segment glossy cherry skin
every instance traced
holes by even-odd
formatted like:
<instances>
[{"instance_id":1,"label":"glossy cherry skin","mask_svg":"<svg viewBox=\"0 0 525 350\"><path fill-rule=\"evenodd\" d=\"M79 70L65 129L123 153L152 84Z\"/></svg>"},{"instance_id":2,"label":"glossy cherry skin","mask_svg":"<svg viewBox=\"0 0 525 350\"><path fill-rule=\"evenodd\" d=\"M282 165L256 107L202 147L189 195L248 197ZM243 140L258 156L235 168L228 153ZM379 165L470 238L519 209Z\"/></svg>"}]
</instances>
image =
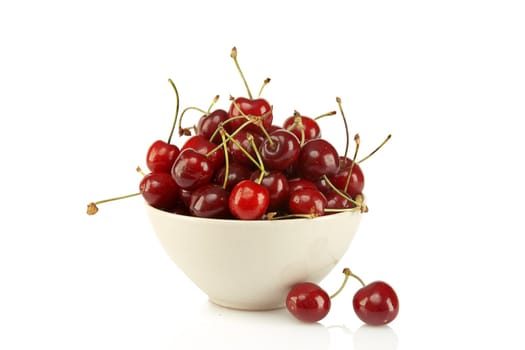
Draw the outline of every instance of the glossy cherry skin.
<instances>
[{"instance_id":1,"label":"glossy cherry skin","mask_svg":"<svg viewBox=\"0 0 525 350\"><path fill-rule=\"evenodd\" d=\"M305 179L299 178L293 178L289 180L288 179L288 183L290 188L290 193L300 189L307 188L317 189L316 184L315 184L311 181Z\"/></svg>"},{"instance_id":2,"label":"glossy cherry skin","mask_svg":"<svg viewBox=\"0 0 525 350\"><path fill-rule=\"evenodd\" d=\"M193 191L189 190L183 189L179 187L178 195L179 199L179 200L184 207L189 208L190 204L190 200L192 192Z\"/></svg>"},{"instance_id":3,"label":"glossy cherry skin","mask_svg":"<svg viewBox=\"0 0 525 350\"><path fill-rule=\"evenodd\" d=\"M299 116L300 122L296 122L296 116L291 116L286 119L283 123L283 128L287 129L296 135L298 139L303 141L303 143L309 140L319 138L321 137L321 130L317 122L313 119L309 117L305 116ZM302 139L303 135L303 131L300 131L302 127L304 131L304 139Z\"/></svg>"},{"instance_id":4,"label":"glossy cherry skin","mask_svg":"<svg viewBox=\"0 0 525 350\"><path fill-rule=\"evenodd\" d=\"M189 211L193 216L209 218L227 218L231 216L228 207L229 193L220 186L213 184L207 184L198 188L192 192L190 199Z\"/></svg>"},{"instance_id":5,"label":"glossy cherry skin","mask_svg":"<svg viewBox=\"0 0 525 350\"><path fill-rule=\"evenodd\" d=\"M161 172L151 173L145 175L141 180L139 186L139 191L148 204L156 208L166 210L170 210L176 207L178 202L178 194L179 188L169 173Z\"/></svg>"},{"instance_id":6,"label":"glossy cherry skin","mask_svg":"<svg viewBox=\"0 0 525 350\"><path fill-rule=\"evenodd\" d=\"M352 167L352 160L344 157L340 157L340 167L337 173L328 177L331 182L339 189L344 190L354 198L357 194L363 193L364 185L364 176L361 168L357 162ZM345 189L346 184L350 168L352 168L352 171L350 175L350 179L348 187Z\"/></svg>"},{"instance_id":7,"label":"glossy cherry skin","mask_svg":"<svg viewBox=\"0 0 525 350\"><path fill-rule=\"evenodd\" d=\"M288 207L289 211L294 214L312 214L318 216L324 215L327 204L327 199L319 190L310 188L304 188L295 191L291 193L289 198Z\"/></svg>"},{"instance_id":8,"label":"glossy cherry skin","mask_svg":"<svg viewBox=\"0 0 525 350\"><path fill-rule=\"evenodd\" d=\"M270 197L267 189L262 185L250 180L244 180L235 185L230 194L229 201L229 208L231 213L237 218L243 220L252 220L261 219L268 209Z\"/></svg>"},{"instance_id":9,"label":"glossy cherry skin","mask_svg":"<svg viewBox=\"0 0 525 350\"><path fill-rule=\"evenodd\" d=\"M286 298L286 307L290 313L298 319L305 322L317 322L323 319L328 313L331 307L331 303L330 296L320 287L316 284L309 282L303 282L293 286Z\"/></svg>"},{"instance_id":10,"label":"glossy cherry skin","mask_svg":"<svg viewBox=\"0 0 525 350\"><path fill-rule=\"evenodd\" d=\"M171 175L179 187L188 190L193 190L205 184L209 183L213 175L214 167L213 162L204 155L191 148L182 150L175 162L171 170Z\"/></svg>"},{"instance_id":11,"label":"glossy cherry skin","mask_svg":"<svg viewBox=\"0 0 525 350\"><path fill-rule=\"evenodd\" d=\"M146 159L146 164L148 168L151 172L162 172L169 173L173 164L175 160L178 156L180 152L179 148L175 145L167 143L161 140L157 140L150 146L147 152Z\"/></svg>"},{"instance_id":12,"label":"glossy cherry skin","mask_svg":"<svg viewBox=\"0 0 525 350\"><path fill-rule=\"evenodd\" d=\"M267 129L272 125L273 117L272 108L268 101L262 98L250 99L242 97L237 97L231 104L228 113L228 118L240 116L255 117L262 117L262 125ZM230 132L232 132L238 128L248 120L247 118L240 118L229 121L224 127ZM260 132L260 127L254 124L246 125L245 130L256 132Z\"/></svg>"},{"instance_id":13,"label":"glossy cherry skin","mask_svg":"<svg viewBox=\"0 0 525 350\"><path fill-rule=\"evenodd\" d=\"M300 175L309 180L315 181L324 175L330 176L336 174L339 169L339 157L337 151L331 143L323 139L312 139L303 144L297 164Z\"/></svg>"},{"instance_id":14,"label":"glossy cherry skin","mask_svg":"<svg viewBox=\"0 0 525 350\"><path fill-rule=\"evenodd\" d=\"M217 109L212 112L208 114L201 116L198 122L196 127L198 135L202 135L203 137L216 144L220 144L222 141L220 134L216 131L223 122L228 118L228 114L225 110L221 109ZM215 134L212 140L211 138Z\"/></svg>"},{"instance_id":15,"label":"glossy cherry skin","mask_svg":"<svg viewBox=\"0 0 525 350\"><path fill-rule=\"evenodd\" d=\"M295 135L289 131L283 129L281 130L277 130L270 133L270 139L266 138L263 143L259 146L259 151L265 167L270 170L284 170L297 161L301 150L301 147L299 141Z\"/></svg>"},{"instance_id":16,"label":"glossy cherry skin","mask_svg":"<svg viewBox=\"0 0 525 350\"><path fill-rule=\"evenodd\" d=\"M236 162L229 162L228 169L228 178L226 184L226 190L229 191L239 182L243 180L249 179L252 174L251 168ZM223 186L226 173L226 165L224 165L215 172L212 182L218 185Z\"/></svg>"},{"instance_id":17,"label":"glossy cherry skin","mask_svg":"<svg viewBox=\"0 0 525 350\"><path fill-rule=\"evenodd\" d=\"M323 177L322 177L315 181L315 183L316 187L325 195L333 191L333 190L328 183Z\"/></svg>"},{"instance_id":18,"label":"glossy cherry skin","mask_svg":"<svg viewBox=\"0 0 525 350\"><path fill-rule=\"evenodd\" d=\"M325 194L327 201L327 203L326 208L333 209L347 209L354 208L355 204L334 191L331 191ZM343 192L343 193L349 197L350 197L347 193Z\"/></svg>"},{"instance_id":19,"label":"glossy cherry skin","mask_svg":"<svg viewBox=\"0 0 525 350\"><path fill-rule=\"evenodd\" d=\"M268 210L273 211L277 211L281 209L285 208L288 202L289 194L289 187L288 182L286 177L283 172L277 171L268 171L262 179L261 184L268 190L270 199ZM252 181L256 181L260 176L260 171L256 169L252 174L250 178Z\"/></svg>"},{"instance_id":20,"label":"glossy cherry skin","mask_svg":"<svg viewBox=\"0 0 525 350\"><path fill-rule=\"evenodd\" d=\"M363 287L356 292L353 298L353 307L356 314L365 324L377 326L387 324L395 319L399 311L399 301L396 293L390 285L382 281L375 281Z\"/></svg>"},{"instance_id":21,"label":"glossy cherry skin","mask_svg":"<svg viewBox=\"0 0 525 350\"><path fill-rule=\"evenodd\" d=\"M181 148L181 152L186 149L191 148L200 153L207 156L207 157L214 165L214 169L218 168L224 164L225 157L223 147L217 148L217 145L210 141L202 135L194 135L188 138Z\"/></svg>"}]
</instances>

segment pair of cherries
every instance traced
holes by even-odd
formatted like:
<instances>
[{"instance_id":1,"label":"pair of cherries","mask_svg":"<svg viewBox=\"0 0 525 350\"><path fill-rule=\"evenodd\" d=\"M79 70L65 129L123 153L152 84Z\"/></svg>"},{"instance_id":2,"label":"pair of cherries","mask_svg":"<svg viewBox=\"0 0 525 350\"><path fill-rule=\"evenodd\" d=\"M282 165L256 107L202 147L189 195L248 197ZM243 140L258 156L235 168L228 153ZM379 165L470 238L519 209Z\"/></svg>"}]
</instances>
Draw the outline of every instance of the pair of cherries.
<instances>
[{"instance_id":1,"label":"pair of cherries","mask_svg":"<svg viewBox=\"0 0 525 350\"><path fill-rule=\"evenodd\" d=\"M310 282L305 282L299 283L292 287L286 298L285 305L289 312L298 319L305 322L317 322L323 319L329 312L331 308L331 299L335 298L343 289L349 277L354 277L360 282L362 286L353 296L353 309L358 318L366 324L376 326L385 325L391 322L397 317L399 310L399 302L397 294L391 286L383 281L376 281L366 284L357 276L352 273L347 267L343 271L345 278L343 283L339 290L331 296L317 284Z\"/></svg>"}]
</instances>

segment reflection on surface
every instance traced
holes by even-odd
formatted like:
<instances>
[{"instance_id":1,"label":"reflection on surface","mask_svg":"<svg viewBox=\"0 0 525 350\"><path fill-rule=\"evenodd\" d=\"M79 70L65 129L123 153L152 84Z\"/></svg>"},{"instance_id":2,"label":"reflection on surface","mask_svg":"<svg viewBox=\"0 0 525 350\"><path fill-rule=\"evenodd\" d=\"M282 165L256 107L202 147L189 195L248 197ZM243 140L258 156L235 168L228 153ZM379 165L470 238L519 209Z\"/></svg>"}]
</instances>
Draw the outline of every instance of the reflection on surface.
<instances>
[{"instance_id":1,"label":"reflection on surface","mask_svg":"<svg viewBox=\"0 0 525 350\"><path fill-rule=\"evenodd\" d=\"M388 326L372 326L362 325L353 335L354 350L397 350L398 339L393 329Z\"/></svg>"},{"instance_id":2,"label":"reflection on surface","mask_svg":"<svg viewBox=\"0 0 525 350\"><path fill-rule=\"evenodd\" d=\"M330 332L332 350L333 349L375 350L397 350L398 339L396 334L393 329L388 326L368 326L363 324L354 331L345 325L330 325L326 327Z\"/></svg>"},{"instance_id":3,"label":"reflection on surface","mask_svg":"<svg viewBox=\"0 0 525 350\"><path fill-rule=\"evenodd\" d=\"M322 324L318 323L310 324L299 322L284 309L268 311L251 312L228 309L206 301L198 311L190 315L178 315L184 318L184 323L172 332L174 348L195 349L239 349L290 350L297 349L306 350L310 349L321 350L353 349L358 350L397 350L398 339L393 329L388 326L377 327L361 325L354 331L345 326Z\"/></svg>"},{"instance_id":4,"label":"reflection on surface","mask_svg":"<svg viewBox=\"0 0 525 350\"><path fill-rule=\"evenodd\" d=\"M251 312L228 309L214 304L210 302L206 302L194 318L188 320L184 330L179 330L177 344L184 343L188 345L190 349L208 349L212 346L217 349L252 349L277 350L306 349L327 350L331 349L329 331L322 325L317 323L313 324L307 324L299 322L289 315L285 309L274 310L270 311Z\"/></svg>"}]
</instances>

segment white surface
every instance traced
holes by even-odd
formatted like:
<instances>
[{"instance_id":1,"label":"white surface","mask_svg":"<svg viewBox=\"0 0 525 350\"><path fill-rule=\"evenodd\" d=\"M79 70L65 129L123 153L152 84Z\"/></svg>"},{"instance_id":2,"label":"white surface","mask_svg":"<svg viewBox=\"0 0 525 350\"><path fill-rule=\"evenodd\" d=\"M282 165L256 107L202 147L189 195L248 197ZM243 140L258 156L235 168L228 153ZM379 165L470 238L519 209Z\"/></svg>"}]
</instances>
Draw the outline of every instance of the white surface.
<instances>
[{"instance_id":1,"label":"white surface","mask_svg":"<svg viewBox=\"0 0 525 350\"><path fill-rule=\"evenodd\" d=\"M408 349L523 348L523 244L523 127L525 86L524 13L522 1L334 1L311 4L270 2L248 5L244 2L147 2L90 1L82 4L62 1L32 1L4 2L0 5L0 136L3 169L0 173L3 206L0 233L0 349L296 349ZM346 293L334 301L333 312L319 325L300 325L282 310L268 313L241 313L215 307L192 285L163 252L149 226L139 198L105 205L94 218L84 215L86 202L135 191L139 178L134 169L144 163L145 150L153 140L167 138L174 110L174 96L166 79L173 78L180 90L183 106L194 105L206 108L214 95L221 94L219 103L226 104L228 95L244 95L244 89L228 53L234 44L239 50L239 60L254 91L267 75L273 79L264 93L282 120L295 109L314 116L337 108L334 97L341 96L352 131L361 134L363 154L375 147L388 132L394 135L389 145L363 165L370 210L340 267L349 266L365 280L384 279L398 290L401 308L398 318L387 328L370 330L361 326L349 307L355 284L349 283ZM341 149L344 145L341 120L336 118L322 120L323 133ZM328 290L336 289L343 275L333 273L322 284Z\"/></svg>"}]
</instances>

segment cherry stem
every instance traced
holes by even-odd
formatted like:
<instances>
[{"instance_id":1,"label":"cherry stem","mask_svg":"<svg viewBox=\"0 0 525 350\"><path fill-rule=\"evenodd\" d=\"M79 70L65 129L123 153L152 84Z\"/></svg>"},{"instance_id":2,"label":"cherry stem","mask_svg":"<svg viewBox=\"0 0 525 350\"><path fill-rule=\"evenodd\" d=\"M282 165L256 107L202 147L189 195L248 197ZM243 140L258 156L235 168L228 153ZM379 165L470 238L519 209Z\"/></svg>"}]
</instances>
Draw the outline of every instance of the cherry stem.
<instances>
[{"instance_id":1,"label":"cherry stem","mask_svg":"<svg viewBox=\"0 0 525 350\"><path fill-rule=\"evenodd\" d=\"M267 216L267 220L277 220L293 218L303 218L312 219L316 217L317 217L317 215L313 213L309 214L289 214L278 216L275 215L275 213L268 213Z\"/></svg>"},{"instance_id":2,"label":"cherry stem","mask_svg":"<svg viewBox=\"0 0 525 350\"><path fill-rule=\"evenodd\" d=\"M349 201L358 207L361 207L361 203L360 203L352 198L341 191L331 182L326 174L324 176L323 174L323 179L327 182L328 186L339 195L345 199Z\"/></svg>"},{"instance_id":3,"label":"cherry stem","mask_svg":"<svg viewBox=\"0 0 525 350\"><path fill-rule=\"evenodd\" d=\"M364 198L362 194L357 194L355 197L355 201L359 203L360 205L360 210L363 214L364 213L368 212L368 206L364 202Z\"/></svg>"},{"instance_id":4,"label":"cherry stem","mask_svg":"<svg viewBox=\"0 0 525 350\"><path fill-rule=\"evenodd\" d=\"M252 122L253 124L253 118L254 120L255 116L250 116L245 114L242 110L237 102L236 102L234 97L232 96L230 96L230 101L231 99L232 103L239 113L240 113L242 117Z\"/></svg>"},{"instance_id":5,"label":"cherry stem","mask_svg":"<svg viewBox=\"0 0 525 350\"><path fill-rule=\"evenodd\" d=\"M342 103L341 98L337 97L336 96L336 101L338 104L342 117L344 124L346 135L346 142L345 147L344 158L346 158L348 153L349 143L349 130L347 121L342 107Z\"/></svg>"},{"instance_id":6,"label":"cherry stem","mask_svg":"<svg viewBox=\"0 0 525 350\"><path fill-rule=\"evenodd\" d=\"M357 163L361 163L363 162L369 158L374 154L387 143L388 139L389 141L391 137L391 134L389 134L381 144L374 150L368 155L357 162Z\"/></svg>"},{"instance_id":7,"label":"cherry stem","mask_svg":"<svg viewBox=\"0 0 525 350\"><path fill-rule=\"evenodd\" d=\"M227 124L234 120L241 119L245 119L244 116L234 116L236 117L231 117L228 119L220 123L220 126L223 127ZM220 127L217 127L217 128L213 133L209 139L211 142L216 136L218 132L219 134ZM245 124L247 124L251 123L251 121L249 121ZM237 129L240 129L244 126L242 126Z\"/></svg>"},{"instance_id":8,"label":"cherry stem","mask_svg":"<svg viewBox=\"0 0 525 350\"><path fill-rule=\"evenodd\" d=\"M305 141L305 130L304 125L302 121L301 115L296 109L294 112L294 122L292 126L292 128L293 130L293 127L297 127L300 129L301 135L300 143L301 147L304 143Z\"/></svg>"},{"instance_id":9,"label":"cherry stem","mask_svg":"<svg viewBox=\"0 0 525 350\"><path fill-rule=\"evenodd\" d=\"M143 171L140 166L137 166L136 171L143 176L147 176L146 175Z\"/></svg>"},{"instance_id":10,"label":"cherry stem","mask_svg":"<svg viewBox=\"0 0 525 350\"><path fill-rule=\"evenodd\" d=\"M264 163L259 152L255 143L253 135L249 134L248 135L247 137L251 144L253 149L256 154L257 159L260 165L260 170L261 174L257 180L258 185L259 183L260 185L266 173L264 166Z\"/></svg>"},{"instance_id":11,"label":"cherry stem","mask_svg":"<svg viewBox=\"0 0 525 350\"><path fill-rule=\"evenodd\" d=\"M241 69L237 59L237 51L236 47L233 47L230 55L233 59L238 71L240 74L243 81L249 97L251 99L253 99L252 94L250 90L245 77Z\"/></svg>"},{"instance_id":12,"label":"cherry stem","mask_svg":"<svg viewBox=\"0 0 525 350\"><path fill-rule=\"evenodd\" d=\"M343 282L339 289L333 294L330 297L330 299L332 299L339 295L344 288L349 278L349 277L353 277L359 281L364 288L365 284L361 278L354 274L353 274L349 268L345 268L343 269L343 273L345 276Z\"/></svg>"},{"instance_id":13,"label":"cherry stem","mask_svg":"<svg viewBox=\"0 0 525 350\"><path fill-rule=\"evenodd\" d=\"M229 157L227 149L226 137L225 134L224 129L220 129L220 134L222 141L222 145L224 150L225 158L225 172L223 184L223 189L226 189L229 175Z\"/></svg>"},{"instance_id":14,"label":"cherry stem","mask_svg":"<svg viewBox=\"0 0 525 350\"><path fill-rule=\"evenodd\" d=\"M97 213L98 209L97 205L109 202L128 198L140 195L142 193L138 192L136 193L130 194L122 196L101 200L94 202L89 203L87 206L87 214L89 215L93 215Z\"/></svg>"},{"instance_id":15,"label":"cherry stem","mask_svg":"<svg viewBox=\"0 0 525 350\"><path fill-rule=\"evenodd\" d=\"M216 104L220 97L219 95L216 95L212 101L212 102L209 107L206 114L208 114L212 111L211 110L215 104Z\"/></svg>"},{"instance_id":16,"label":"cherry stem","mask_svg":"<svg viewBox=\"0 0 525 350\"><path fill-rule=\"evenodd\" d=\"M175 93L176 97L176 108L175 115L170 133L168 138L167 143L170 144L171 142L177 121L179 110L179 94L177 89L174 83L171 79L168 79L168 80L172 87Z\"/></svg>"},{"instance_id":17,"label":"cherry stem","mask_svg":"<svg viewBox=\"0 0 525 350\"><path fill-rule=\"evenodd\" d=\"M259 97L261 96L264 89L267 84L270 83L271 79L270 78L266 78L263 83L259 91L258 96Z\"/></svg>"},{"instance_id":18,"label":"cherry stem","mask_svg":"<svg viewBox=\"0 0 525 350\"><path fill-rule=\"evenodd\" d=\"M362 213L362 208L358 207L354 207L352 208L325 208L324 211L327 212L337 213L342 212L352 212L361 211Z\"/></svg>"},{"instance_id":19,"label":"cherry stem","mask_svg":"<svg viewBox=\"0 0 525 350\"><path fill-rule=\"evenodd\" d=\"M317 121L318 120L325 117L330 116L337 114L337 112L335 111L331 111L326 113L325 113L315 117L313 119Z\"/></svg>"},{"instance_id":20,"label":"cherry stem","mask_svg":"<svg viewBox=\"0 0 525 350\"><path fill-rule=\"evenodd\" d=\"M255 164L257 168L262 171L263 173L264 169L260 163L259 165L259 162L253 158L251 154L240 144L237 140L233 139L233 134L231 135L229 134L224 130L225 135L227 139L227 141L230 141L234 143L249 160L254 164ZM213 152L212 150L210 153Z\"/></svg>"},{"instance_id":21,"label":"cherry stem","mask_svg":"<svg viewBox=\"0 0 525 350\"><path fill-rule=\"evenodd\" d=\"M251 123L256 124L254 125L258 126L268 139L271 146L275 146L272 140L264 126L262 122L262 119L268 116L273 110L273 105L270 111L269 111L264 114L260 116L257 116L247 115L243 112L238 104L233 97L234 96L230 96L230 100L231 100L234 106L241 114L241 116Z\"/></svg>"},{"instance_id":22,"label":"cherry stem","mask_svg":"<svg viewBox=\"0 0 525 350\"><path fill-rule=\"evenodd\" d=\"M275 144L270 135L264 126L262 122L262 120L258 119L255 123L261 130L262 132L265 136L269 143L272 148L276 145Z\"/></svg>"},{"instance_id":23,"label":"cherry stem","mask_svg":"<svg viewBox=\"0 0 525 350\"><path fill-rule=\"evenodd\" d=\"M244 123L235 130L232 134L228 134L226 133L228 140L229 140L243 129L248 125L251 124L251 121L247 121ZM215 137L217 132L224 131L225 131L223 125L226 123L221 123L219 127L215 130L210 139L211 140ZM223 144L219 144L206 155L208 155L213 153L223 146L221 145Z\"/></svg>"},{"instance_id":24,"label":"cherry stem","mask_svg":"<svg viewBox=\"0 0 525 350\"><path fill-rule=\"evenodd\" d=\"M191 106L190 107L186 107L182 112L179 119L178 130L179 128L179 136L185 135L187 136L191 136L191 134L188 129L195 128L195 126L193 126L189 128L182 128L181 124L182 122L183 117L188 110L195 110L203 114L207 114L209 113L200 108Z\"/></svg>"},{"instance_id":25,"label":"cherry stem","mask_svg":"<svg viewBox=\"0 0 525 350\"><path fill-rule=\"evenodd\" d=\"M352 173L355 163L359 148L360 144L360 139L359 134L357 134L354 136L354 140L356 144L356 146L354 154L346 180L344 188L345 193L347 191L350 183ZM345 160L346 162L346 158L344 158Z\"/></svg>"}]
</instances>

